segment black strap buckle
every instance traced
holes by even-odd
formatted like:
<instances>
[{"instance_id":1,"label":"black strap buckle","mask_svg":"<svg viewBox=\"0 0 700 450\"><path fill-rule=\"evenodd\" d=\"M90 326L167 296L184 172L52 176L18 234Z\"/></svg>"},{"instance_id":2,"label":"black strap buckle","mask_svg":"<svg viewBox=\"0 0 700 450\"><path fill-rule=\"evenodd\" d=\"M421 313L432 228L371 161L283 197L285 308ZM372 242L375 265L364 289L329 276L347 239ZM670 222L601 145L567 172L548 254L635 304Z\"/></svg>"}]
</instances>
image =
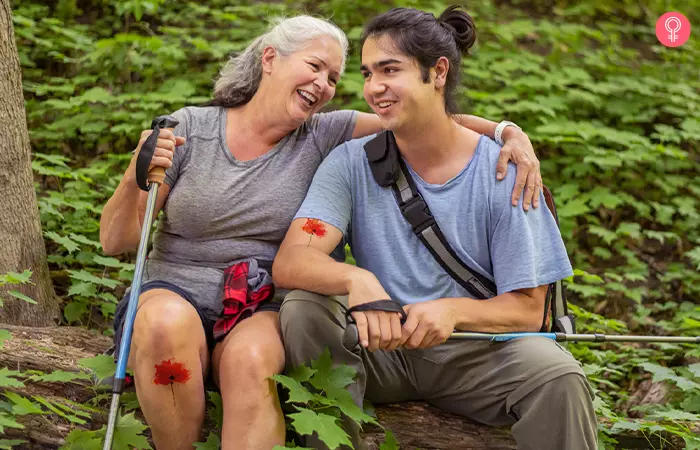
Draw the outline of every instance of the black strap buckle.
<instances>
[{"instance_id":1,"label":"black strap buckle","mask_svg":"<svg viewBox=\"0 0 700 450\"><path fill-rule=\"evenodd\" d=\"M415 234L419 234L427 228L435 224L435 220L430 211L427 204L424 200L420 193L416 192L414 196L406 202L399 206L402 214L412 227Z\"/></svg>"}]
</instances>

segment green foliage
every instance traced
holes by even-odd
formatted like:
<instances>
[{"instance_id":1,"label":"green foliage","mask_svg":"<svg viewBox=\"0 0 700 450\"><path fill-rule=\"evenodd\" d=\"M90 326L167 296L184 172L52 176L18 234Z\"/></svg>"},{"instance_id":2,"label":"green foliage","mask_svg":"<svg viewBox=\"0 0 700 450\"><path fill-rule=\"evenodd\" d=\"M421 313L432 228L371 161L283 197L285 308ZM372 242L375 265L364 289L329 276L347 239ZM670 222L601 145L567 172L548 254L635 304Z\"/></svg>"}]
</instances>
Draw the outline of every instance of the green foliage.
<instances>
[{"instance_id":1,"label":"green foliage","mask_svg":"<svg viewBox=\"0 0 700 450\"><path fill-rule=\"evenodd\" d=\"M315 432L322 441L330 448L338 448L341 444L354 448L346 432L341 428L339 420L341 416L349 418L359 425L367 423L379 425L375 418L367 414L354 403L349 393L345 388L352 383L356 374L355 370L345 365L333 366L330 354L327 348L322 355L309 366L301 366L292 370L288 375L276 375L271 377L286 389L289 394L286 404L291 412L287 413L288 426L299 435L311 435Z\"/></svg>"},{"instance_id":2,"label":"green foliage","mask_svg":"<svg viewBox=\"0 0 700 450\"><path fill-rule=\"evenodd\" d=\"M116 450L143 450L152 448L143 434L147 427L139 420L135 416L133 412L128 414L119 416L117 420L112 448ZM65 444L61 447L61 450L73 450L83 449L88 450L101 449L105 437L106 429L106 425L99 430L93 431L88 431L77 429L72 431L67 435Z\"/></svg>"}]
</instances>

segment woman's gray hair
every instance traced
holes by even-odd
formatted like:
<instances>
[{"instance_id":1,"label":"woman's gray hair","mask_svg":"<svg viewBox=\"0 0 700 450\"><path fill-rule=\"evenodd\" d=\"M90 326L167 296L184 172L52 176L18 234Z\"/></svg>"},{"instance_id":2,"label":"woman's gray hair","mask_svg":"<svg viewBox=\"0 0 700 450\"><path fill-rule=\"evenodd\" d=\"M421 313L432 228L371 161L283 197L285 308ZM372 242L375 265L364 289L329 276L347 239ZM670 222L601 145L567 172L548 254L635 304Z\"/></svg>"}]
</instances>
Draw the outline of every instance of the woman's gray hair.
<instances>
[{"instance_id":1,"label":"woman's gray hair","mask_svg":"<svg viewBox=\"0 0 700 450\"><path fill-rule=\"evenodd\" d=\"M341 74L344 70L348 47L348 40L343 31L329 21L304 15L294 17L276 19L267 32L257 38L242 52L230 58L221 71L214 87L214 99L211 104L227 107L234 107L242 105L250 101L258 89L262 78L262 51L268 46L272 46L280 55L287 56L305 47L312 40L321 36L328 36L336 40L342 49L342 59Z\"/></svg>"}]
</instances>

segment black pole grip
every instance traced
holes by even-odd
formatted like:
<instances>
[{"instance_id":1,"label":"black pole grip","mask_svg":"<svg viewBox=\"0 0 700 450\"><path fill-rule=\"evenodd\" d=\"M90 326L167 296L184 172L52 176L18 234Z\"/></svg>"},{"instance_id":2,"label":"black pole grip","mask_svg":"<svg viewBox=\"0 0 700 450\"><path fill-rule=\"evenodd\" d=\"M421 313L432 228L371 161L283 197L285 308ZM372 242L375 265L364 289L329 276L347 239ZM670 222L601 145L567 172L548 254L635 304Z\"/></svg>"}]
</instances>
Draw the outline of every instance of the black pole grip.
<instances>
[{"instance_id":1,"label":"black pole grip","mask_svg":"<svg viewBox=\"0 0 700 450\"><path fill-rule=\"evenodd\" d=\"M140 189L147 191L150 189L150 184L148 181L148 171L156 148L160 130L164 128L174 128L180 122L171 116L165 115L155 118L152 122L151 127L153 131L143 144L138 155L136 165L136 180Z\"/></svg>"},{"instance_id":2,"label":"black pole grip","mask_svg":"<svg viewBox=\"0 0 700 450\"><path fill-rule=\"evenodd\" d=\"M403 324L408 317L401 304L392 300L388 299L360 304L348 309L345 314L347 323L342 340L344 347L349 350L356 348L359 344L359 332L354 319L351 315L353 312L366 311L374 311L397 312L401 315L401 323Z\"/></svg>"}]
</instances>

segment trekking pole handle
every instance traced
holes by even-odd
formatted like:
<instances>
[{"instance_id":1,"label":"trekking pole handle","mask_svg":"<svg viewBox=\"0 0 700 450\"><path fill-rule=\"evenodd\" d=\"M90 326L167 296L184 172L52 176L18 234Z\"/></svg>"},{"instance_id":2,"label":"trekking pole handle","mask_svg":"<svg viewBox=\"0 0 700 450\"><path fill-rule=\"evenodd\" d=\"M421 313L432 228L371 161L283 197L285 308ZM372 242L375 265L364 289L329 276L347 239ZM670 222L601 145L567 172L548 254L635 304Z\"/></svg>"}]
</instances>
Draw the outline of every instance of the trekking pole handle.
<instances>
[{"instance_id":1,"label":"trekking pole handle","mask_svg":"<svg viewBox=\"0 0 700 450\"><path fill-rule=\"evenodd\" d=\"M165 168L159 166L149 169L157 144L161 128L173 130L179 123L174 117L165 115L158 117L152 121L152 132L143 144L137 158L136 165L136 177L137 183L142 190L148 191L153 183L160 185L164 182L165 176Z\"/></svg>"}]
</instances>

